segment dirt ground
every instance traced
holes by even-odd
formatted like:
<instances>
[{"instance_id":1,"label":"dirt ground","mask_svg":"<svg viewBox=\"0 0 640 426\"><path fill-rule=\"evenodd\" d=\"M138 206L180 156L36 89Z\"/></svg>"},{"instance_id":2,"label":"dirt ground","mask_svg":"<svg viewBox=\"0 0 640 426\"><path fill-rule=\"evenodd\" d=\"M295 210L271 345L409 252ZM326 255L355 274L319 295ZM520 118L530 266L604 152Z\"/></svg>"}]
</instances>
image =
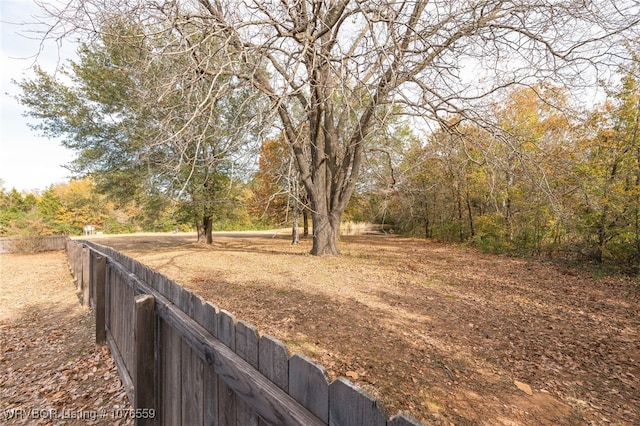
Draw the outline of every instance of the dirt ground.
<instances>
[{"instance_id":1,"label":"dirt ground","mask_svg":"<svg viewBox=\"0 0 640 426\"><path fill-rule=\"evenodd\" d=\"M292 352L302 352L326 367L331 377L346 376L383 401L388 416L404 410L429 424L482 425L640 425L640 289L635 281L619 277L603 277L547 262L482 254L475 250L413 239L378 236L342 237L340 257L310 257L310 240L293 247L285 236L266 236L217 235L212 246L196 244L192 235L97 238L96 242L110 245L173 278L239 318L286 343Z\"/></svg>"},{"instance_id":2,"label":"dirt ground","mask_svg":"<svg viewBox=\"0 0 640 426\"><path fill-rule=\"evenodd\" d=\"M134 423L126 415L130 406L108 349L93 344L94 318L90 311L79 304L67 265L65 252L60 251L40 254L22 255L0 254L0 424L87 425L129 425Z\"/></svg>"}]
</instances>

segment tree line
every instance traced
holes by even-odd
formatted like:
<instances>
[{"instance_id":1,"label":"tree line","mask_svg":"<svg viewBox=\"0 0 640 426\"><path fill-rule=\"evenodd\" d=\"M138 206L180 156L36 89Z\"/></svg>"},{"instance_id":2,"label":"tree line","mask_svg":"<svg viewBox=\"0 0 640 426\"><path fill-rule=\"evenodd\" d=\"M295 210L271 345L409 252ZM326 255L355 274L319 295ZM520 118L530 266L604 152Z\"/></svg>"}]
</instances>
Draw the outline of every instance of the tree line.
<instances>
[{"instance_id":1,"label":"tree line","mask_svg":"<svg viewBox=\"0 0 640 426\"><path fill-rule=\"evenodd\" d=\"M623 72L619 84L608 88L606 99L593 108L583 110L577 116L563 88L541 85L511 90L494 107L491 119L500 123L502 131L497 132L453 118L438 130L420 135L407 125L397 125L387 137L373 143L367 153L362 180L343 217L348 220L378 223L400 234L472 245L488 252L551 257L610 265L631 273L639 273L640 264L640 63L636 62ZM302 210L310 208L304 197L291 195L291 170L284 140L265 140L256 177L256 196L261 199L270 218L285 217L295 203L301 203Z\"/></svg>"},{"instance_id":2,"label":"tree line","mask_svg":"<svg viewBox=\"0 0 640 426\"><path fill-rule=\"evenodd\" d=\"M357 191L346 210L344 219L385 224L399 233L451 242L468 243L487 251L577 259L618 266L629 272L637 272L640 264L640 114L639 62L626 70L617 86L609 88L606 100L578 118L567 113L567 97L561 88L538 86L513 90L494 108L494 119L500 123L504 133L491 133L480 127L456 122L454 117L446 128L421 136L405 124L390 130L391 135L371 145ZM7 235L30 233L43 234L79 234L85 224L93 224L106 233L185 230L196 229L199 206L191 202L177 202L157 191L118 204L88 178L52 186L41 193L21 194L14 190L0 192L0 234ZM213 229L249 229L293 225L295 212L305 219L297 224L309 232L310 206L284 138L266 138L261 145L255 170L232 183L232 176L221 174L216 178L217 186L226 188L226 198L210 209Z\"/></svg>"},{"instance_id":3,"label":"tree line","mask_svg":"<svg viewBox=\"0 0 640 426\"><path fill-rule=\"evenodd\" d=\"M82 234L84 225L96 225L105 232L114 233L129 232L133 228L127 219L134 216L132 212L119 211L101 195L96 192L90 180L86 179L62 184L52 185L44 191L19 192L14 188L10 190L0 187L0 236L76 235Z\"/></svg>"},{"instance_id":4,"label":"tree line","mask_svg":"<svg viewBox=\"0 0 640 426\"><path fill-rule=\"evenodd\" d=\"M584 110L581 116L570 115L569 100L562 88L541 85L511 90L494 108L492 119L501 124L501 134L453 118L438 131L420 134L405 123L395 125L371 144L357 189L345 211L344 219L383 224L401 234L471 244L489 252L577 259L616 266L635 274L640 266L640 62L635 61L623 73L618 85L607 89L607 98L595 108ZM89 178L51 186L39 194L0 190L0 235L49 234L80 234L85 224L93 224L106 233L185 230L197 229L202 207L190 200L178 202L162 192L141 193L127 199L99 187ZM224 187L226 198L209 208L213 229L248 229L289 226L309 232L310 204L284 137L263 139L255 168L239 179L221 170L214 181L219 195ZM297 222L296 213L305 219Z\"/></svg>"},{"instance_id":5,"label":"tree line","mask_svg":"<svg viewBox=\"0 0 640 426\"><path fill-rule=\"evenodd\" d=\"M597 204L593 190L562 182L571 197L554 187L561 184L541 161L553 158L552 150L565 155L563 140L585 143L617 144L597 128L609 126L610 116L588 117L592 126L579 126L586 134L576 139L573 132L584 119L576 105L580 94L633 61L640 20L636 1L612 2L444 1L363 2L348 0L261 2L224 0L138 3L123 1L79 0L44 9L54 22L42 36L59 40L72 35L80 40L79 55L52 74L36 68L36 77L22 82L20 98L44 135L62 137L64 145L79 154L71 166L78 176L91 176L98 190L117 203L166 198L176 205L188 205L197 225L199 240L210 242L216 208L237 201L235 189L255 183L252 175L262 172L258 157L267 140L282 143L278 179L263 187L285 185L292 218L311 216L314 255L338 254L339 226L345 215L371 215L409 232L420 223L425 235L486 242L496 238L509 247L521 240L546 242L544 223L553 215L560 229L571 223L565 198L580 199L579 207L591 211L592 221L600 222L599 250L603 259L614 242L611 220L619 213L613 203ZM528 99L527 89L533 90L542 107L538 124L514 116L514 107ZM608 193L615 191L623 166L618 160L605 160L590 146L586 160L602 159L602 169L618 163L605 181ZM273 207L280 190L261 198ZM566 132L553 128L563 116L568 121ZM530 194L541 196L536 208L531 208ZM590 171L574 169L570 173L587 176ZM535 231L520 232L525 221Z\"/></svg>"},{"instance_id":6,"label":"tree line","mask_svg":"<svg viewBox=\"0 0 640 426\"><path fill-rule=\"evenodd\" d=\"M423 118L425 125L444 126L455 117L495 133L501 124L486 119L497 96L512 88L555 82L576 89L586 87L628 58L627 44L638 40L638 3L598 1L536 2L521 1L365 2L346 0L265 2L260 1L190 0L182 2L133 3L126 1L79 0L43 9L54 24L43 35L59 40L72 35L82 41L78 59L61 72L63 80L39 71L37 81L23 84L23 101L46 134L62 136L66 146L79 152L75 165L79 173L92 174L98 186L120 196L156 191L198 206L198 228L203 239L210 242L212 200L218 200L217 176L231 174L235 178L240 158L253 156L264 138L283 137L308 202L314 228L312 254L338 254L337 240L340 222L364 172L365 156L401 115Z\"/></svg>"},{"instance_id":7,"label":"tree line","mask_svg":"<svg viewBox=\"0 0 640 426\"><path fill-rule=\"evenodd\" d=\"M556 88L534 87L511 91L495 109L493 118L501 123L502 133L492 133L476 126L458 125L454 132L435 132L425 141L410 144L404 157L397 165L397 174L403 176L392 192L385 195L386 216L401 232L449 241L468 242L488 251L559 257L617 265L630 272L638 273L640 265L640 92L637 62L622 79L617 88L610 88L606 102L578 117L570 116L562 106L566 101L563 91ZM541 91L555 92L543 97Z\"/></svg>"},{"instance_id":8,"label":"tree line","mask_svg":"<svg viewBox=\"0 0 640 426\"><path fill-rule=\"evenodd\" d=\"M82 235L85 225L93 225L97 231L106 234L117 234L139 232L189 232L198 229L190 203L177 203L166 197L154 195L123 203L112 200L108 194L100 193L92 178L82 178L63 183L53 184L44 190L24 191L20 192L13 188L9 190L0 185L0 236ZM248 192L238 188L237 198L212 210L216 230L261 229L270 225L251 216L246 199Z\"/></svg>"}]
</instances>

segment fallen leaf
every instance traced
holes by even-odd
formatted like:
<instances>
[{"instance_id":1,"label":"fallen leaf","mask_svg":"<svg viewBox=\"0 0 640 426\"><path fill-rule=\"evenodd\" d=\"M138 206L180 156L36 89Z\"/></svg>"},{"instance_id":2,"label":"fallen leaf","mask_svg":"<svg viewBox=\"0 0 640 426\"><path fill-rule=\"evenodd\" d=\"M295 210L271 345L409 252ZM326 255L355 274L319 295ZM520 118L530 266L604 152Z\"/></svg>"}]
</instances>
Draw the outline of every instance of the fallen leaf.
<instances>
[{"instance_id":1,"label":"fallen leaf","mask_svg":"<svg viewBox=\"0 0 640 426\"><path fill-rule=\"evenodd\" d=\"M357 372L353 371L348 371L344 374L348 377L354 380L357 380L359 378L359 374Z\"/></svg>"},{"instance_id":2,"label":"fallen leaf","mask_svg":"<svg viewBox=\"0 0 640 426\"><path fill-rule=\"evenodd\" d=\"M514 384L515 384L517 388L524 392L528 395L533 395L533 392L530 386L529 385L519 381L515 380L514 379Z\"/></svg>"}]
</instances>

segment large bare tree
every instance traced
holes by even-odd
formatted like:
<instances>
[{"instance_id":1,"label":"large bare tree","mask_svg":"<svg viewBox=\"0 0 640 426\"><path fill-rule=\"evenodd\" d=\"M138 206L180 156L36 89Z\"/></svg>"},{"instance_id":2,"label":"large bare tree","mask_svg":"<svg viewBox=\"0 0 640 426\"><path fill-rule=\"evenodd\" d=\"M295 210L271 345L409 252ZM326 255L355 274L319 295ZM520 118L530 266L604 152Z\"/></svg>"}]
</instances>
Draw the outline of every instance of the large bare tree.
<instances>
[{"instance_id":1,"label":"large bare tree","mask_svg":"<svg viewBox=\"0 0 640 426\"><path fill-rule=\"evenodd\" d=\"M336 254L340 220L358 180L368 141L400 107L406 114L423 117L429 122L444 122L453 115L483 123L482 107L493 94L506 87L549 80L580 88L606 76L607 67L625 59L624 43L636 36L640 12L637 0L443 0L421 1L298 0L180 0L164 1L74 0L63 10L53 11L64 33L72 28L99 32L100 20L114 14L141 21L148 38L169 30L177 43L193 57L186 72L215 75L220 74L220 57L228 61L223 71L252 84L270 99L271 107L290 145L311 204L314 236L312 254ZM211 37L222 41L221 49L211 50Z\"/></svg>"}]
</instances>

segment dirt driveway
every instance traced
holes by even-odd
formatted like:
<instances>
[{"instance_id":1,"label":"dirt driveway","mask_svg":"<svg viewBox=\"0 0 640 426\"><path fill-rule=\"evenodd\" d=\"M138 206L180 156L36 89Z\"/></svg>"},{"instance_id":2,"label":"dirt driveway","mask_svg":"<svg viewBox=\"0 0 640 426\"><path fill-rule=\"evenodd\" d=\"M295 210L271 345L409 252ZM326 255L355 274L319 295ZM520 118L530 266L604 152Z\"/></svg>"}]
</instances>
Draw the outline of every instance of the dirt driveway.
<instances>
[{"instance_id":1,"label":"dirt driveway","mask_svg":"<svg viewBox=\"0 0 640 426\"><path fill-rule=\"evenodd\" d=\"M129 404L108 349L93 344L94 318L89 310L80 306L66 263L66 254L60 251L30 255L0 254L0 424L87 425L116 425L133 424L126 416Z\"/></svg>"},{"instance_id":2,"label":"dirt driveway","mask_svg":"<svg viewBox=\"0 0 640 426\"><path fill-rule=\"evenodd\" d=\"M294 248L284 236L235 238L218 235L211 247L195 244L192 235L142 236L123 238L96 238L96 242L110 245L160 271L266 333L285 341L292 352L300 351L324 365L332 376L347 376L383 401L389 415L404 410L431 424L483 425L640 424L640 314L638 284L623 278L602 278L547 262L494 256L467 249L413 239L374 236L342 237L340 257L309 257L310 240Z\"/></svg>"}]
</instances>

